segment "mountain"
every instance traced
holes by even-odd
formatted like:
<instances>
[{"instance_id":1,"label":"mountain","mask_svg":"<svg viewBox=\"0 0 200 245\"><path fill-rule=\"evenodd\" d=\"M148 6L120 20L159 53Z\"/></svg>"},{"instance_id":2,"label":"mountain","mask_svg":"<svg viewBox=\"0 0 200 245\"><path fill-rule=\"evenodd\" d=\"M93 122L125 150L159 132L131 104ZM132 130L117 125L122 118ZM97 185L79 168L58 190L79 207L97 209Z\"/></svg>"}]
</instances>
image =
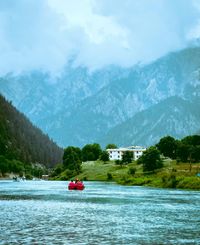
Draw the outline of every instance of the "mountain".
<instances>
[{"instance_id":1,"label":"mountain","mask_svg":"<svg viewBox=\"0 0 200 245\"><path fill-rule=\"evenodd\" d=\"M191 47L167 55L147 65L137 65L131 68L127 69L112 66L103 68L99 71L91 72L86 68L82 67L74 67L70 63L66 68L64 72L57 77L53 78L48 75L37 71L29 74L22 74L18 76L10 75L1 78L0 83L0 90L18 109L26 114L31 120L35 124L47 133L59 144L63 146L71 145L82 146L87 143L94 142L106 138L112 128L127 122L140 112L149 110L153 106L157 105L168 98L177 97L188 103L192 102L195 96L197 99L200 95L200 47ZM141 145L147 145L151 143L150 137L147 143L145 138ZM176 128L171 132L174 137L177 133ZM182 107L183 112L179 115L184 115L184 107ZM198 98L195 106L199 106ZM161 113L154 110L155 115ZM120 131L115 133L120 136ZM150 129L149 135L153 134Z\"/></svg>"},{"instance_id":2,"label":"mountain","mask_svg":"<svg viewBox=\"0 0 200 245\"><path fill-rule=\"evenodd\" d=\"M185 136L193 134L199 129L200 123L200 112L199 107L196 106L196 102L200 103L200 99L195 99L192 101L188 101L175 96L165 99L157 104L143 111L138 113L133 117L129 119L125 122L111 129L99 142L105 145L112 142L120 146L135 145L142 145L149 146L152 144L158 143L159 139L163 137L168 135L172 135L176 138L181 138Z\"/></svg>"},{"instance_id":3,"label":"mountain","mask_svg":"<svg viewBox=\"0 0 200 245\"><path fill-rule=\"evenodd\" d=\"M148 65L133 67L126 76L120 79L113 78L107 86L105 86L94 95L82 100L81 104L71 110L72 112L69 117L67 114L56 117L60 123L59 127L52 129L53 137L62 144L83 145L89 142L99 141L103 136L107 134L110 129L136 115L137 113L147 109L156 104L164 100L173 96L178 96L183 99L190 101L195 96L200 96L200 82L199 78L200 66L200 48L194 47L170 54ZM171 134L176 136L176 130ZM147 144L144 139L143 144Z\"/></svg>"},{"instance_id":4,"label":"mountain","mask_svg":"<svg viewBox=\"0 0 200 245\"><path fill-rule=\"evenodd\" d=\"M2 155L9 159L16 159L26 163L40 163L46 166L53 166L57 163L61 162L62 158L63 150L56 145L48 136L43 134L41 130L37 128L21 113L7 101L6 101L4 97L0 95L0 155Z\"/></svg>"},{"instance_id":5,"label":"mountain","mask_svg":"<svg viewBox=\"0 0 200 245\"><path fill-rule=\"evenodd\" d=\"M66 133L66 129L62 126L67 124L66 117L71 117L76 109L82 104L84 99L96 94L99 90L108 84L111 80L126 77L129 72L129 69L123 69L119 67L113 66L106 67L101 70L90 72L86 67L75 67L70 63L62 73L57 77L52 77L48 74L43 73L40 71L35 71L30 73L26 73L18 75L9 74L1 78L0 79L0 92L9 100L36 125L53 138L62 146L65 146L71 143L70 140L66 140L63 135ZM76 145L80 145L79 142L72 142Z\"/></svg>"}]
</instances>

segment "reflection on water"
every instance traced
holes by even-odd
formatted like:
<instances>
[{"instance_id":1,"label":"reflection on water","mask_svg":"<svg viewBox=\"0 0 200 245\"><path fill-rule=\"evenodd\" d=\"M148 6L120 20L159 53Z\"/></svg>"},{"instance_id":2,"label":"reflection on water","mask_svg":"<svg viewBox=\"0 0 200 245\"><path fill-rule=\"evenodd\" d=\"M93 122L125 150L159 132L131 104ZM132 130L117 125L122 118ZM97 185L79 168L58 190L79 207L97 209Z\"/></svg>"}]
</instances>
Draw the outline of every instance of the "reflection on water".
<instances>
[{"instance_id":1,"label":"reflection on water","mask_svg":"<svg viewBox=\"0 0 200 245\"><path fill-rule=\"evenodd\" d=\"M67 182L37 181L14 182L10 181L0 181L0 244L93 244L182 244L200 244L200 192L173 190L168 190L139 187L127 187L104 183L96 182L86 182L86 189L83 191L67 191Z\"/></svg>"}]
</instances>

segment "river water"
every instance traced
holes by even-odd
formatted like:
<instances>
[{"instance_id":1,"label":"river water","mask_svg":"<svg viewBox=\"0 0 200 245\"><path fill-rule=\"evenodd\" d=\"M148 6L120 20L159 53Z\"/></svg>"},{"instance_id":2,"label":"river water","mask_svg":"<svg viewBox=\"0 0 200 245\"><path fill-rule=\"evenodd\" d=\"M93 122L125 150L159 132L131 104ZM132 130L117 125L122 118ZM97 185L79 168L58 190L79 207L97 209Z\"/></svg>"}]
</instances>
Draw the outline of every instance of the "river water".
<instances>
[{"instance_id":1,"label":"river water","mask_svg":"<svg viewBox=\"0 0 200 245\"><path fill-rule=\"evenodd\" d=\"M0 244L89 244L93 245L98 244L164 244L200 244L200 192L162 189L139 187L130 187L120 186L113 183L95 182L85 182L86 188L84 191L67 191L67 182L45 181L26 181L22 182L4 181L0 181Z\"/></svg>"}]
</instances>

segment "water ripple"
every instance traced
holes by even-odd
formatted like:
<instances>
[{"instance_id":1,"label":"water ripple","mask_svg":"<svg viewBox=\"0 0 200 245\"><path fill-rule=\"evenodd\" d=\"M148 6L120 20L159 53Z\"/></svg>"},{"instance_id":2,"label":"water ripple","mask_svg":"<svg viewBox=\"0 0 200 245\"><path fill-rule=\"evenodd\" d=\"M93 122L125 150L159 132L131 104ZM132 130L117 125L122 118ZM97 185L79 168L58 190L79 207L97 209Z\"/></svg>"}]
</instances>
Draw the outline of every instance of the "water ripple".
<instances>
[{"instance_id":1,"label":"water ripple","mask_svg":"<svg viewBox=\"0 0 200 245\"><path fill-rule=\"evenodd\" d=\"M29 181L19 183L8 181L0 181L0 215L1 219L0 226L0 244L88 244L154 244L200 244L200 192L194 192L175 190L167 190L139 187L129 187L119 186L115 184L95 182L86 182L86 189L83 191L68 191L66 188L67 184L65 182L37 181L39 182Z\"/></svg>"}]
</instances>

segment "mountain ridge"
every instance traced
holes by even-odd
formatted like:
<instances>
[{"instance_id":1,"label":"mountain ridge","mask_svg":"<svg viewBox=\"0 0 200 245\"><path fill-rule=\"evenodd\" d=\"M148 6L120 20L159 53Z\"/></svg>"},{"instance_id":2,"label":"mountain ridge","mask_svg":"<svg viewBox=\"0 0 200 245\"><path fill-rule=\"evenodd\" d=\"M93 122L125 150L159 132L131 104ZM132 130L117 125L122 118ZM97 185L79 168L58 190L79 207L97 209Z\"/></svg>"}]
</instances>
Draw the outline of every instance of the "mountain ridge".
<instances>
[{"instance_id":1,"label":"mountain ridge","mask_svg":"<svg viewBox=\"0 0 200 245\"><path fill-rule=\"evenodd\" d=\"M181 138L185 136L195 134L199 127L200 113L199 109L195 105L196 101L191 102L176 96L174 96L162 101L148 109L145 110L138 113L134 116L123 123L111 129L104 138L100 139L99 138L99 142L105 145L112 142L118 145L144 145L144 142L146 142L145 146L158 143L159 139L163 137L168 135L172 135L176 138Z\"/></svg>"},{"instance_id":2,"label":"mountain ridge","mask_svg":"<svg viewBox=\"0 0 200 245\"><path fill-rule=\"evenodd\" d=\"M39 127L47 133L62 146L72 145L81 146L87 143L93 142L105 136L113 128L131 118L138 113L150 108L164 100L173 96L177 96L185 100L189 101L193 100L194 96L200 97L200 47L192 47L171 53L147 65L139 65L126 69L114 67L106 68L91 75L85 68L70 68L65 72L64 79L57 80L56 86L49 84L47 75L43 74L42 78L33 78L33 88L31 88L29 94L25 95L21 103L21 110ZM11 89L16 86L16 91L24 92L28 86L28 84L17 87L18 81L14 82L15 86L12 86L13 82L11 78L9 87L5 82L0 81L0 88L9 100L13 99L15 90ZM20 96L18 92L18 99L20 102ZM174 135L177 135L175 130Z\"/></svg>"}]
</instances>

